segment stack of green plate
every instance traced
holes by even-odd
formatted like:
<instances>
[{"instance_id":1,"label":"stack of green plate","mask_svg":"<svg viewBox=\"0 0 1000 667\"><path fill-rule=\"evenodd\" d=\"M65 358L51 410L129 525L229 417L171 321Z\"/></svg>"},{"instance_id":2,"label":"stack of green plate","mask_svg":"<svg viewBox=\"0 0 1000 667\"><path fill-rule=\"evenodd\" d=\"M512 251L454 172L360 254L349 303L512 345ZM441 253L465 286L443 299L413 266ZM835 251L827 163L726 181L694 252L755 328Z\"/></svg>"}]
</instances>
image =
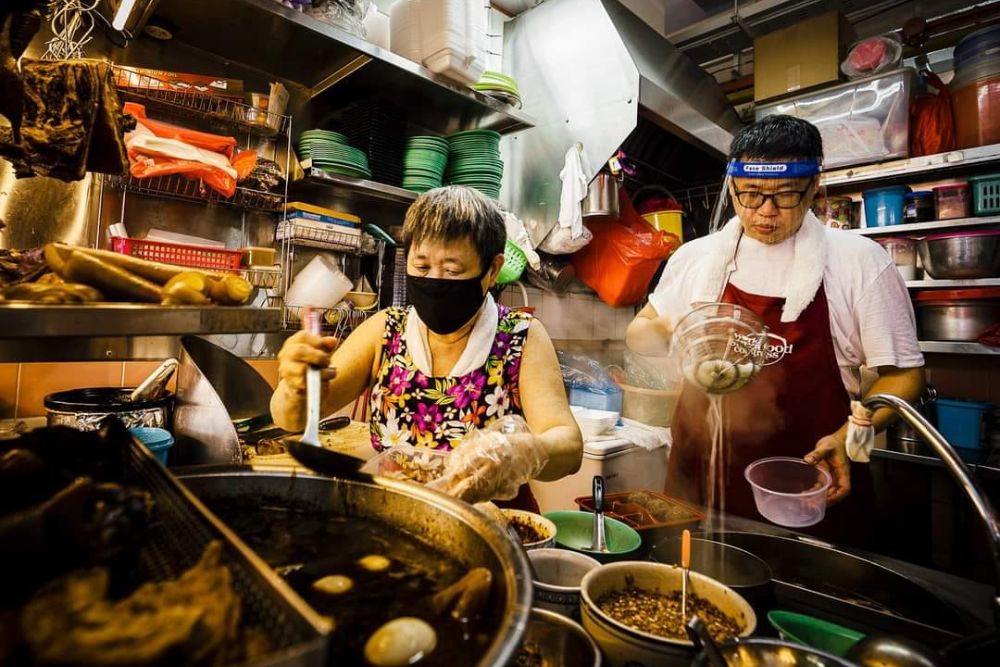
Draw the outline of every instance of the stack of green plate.
<instances>
[{"instance_id":1,"label":"stack of green plate","mask_svg":"<svg viewBox=\"0 0 1000 667\"><path fill-rule=\"evenodd\" d=\"M520 93L515 79L502 73L493 71L485 71L478 83L472 86L473 89L510 105L520 108L522 104Z\"/></svg>"},{"instance_id":2,"label":"stack of green plate","mask_svg":"<svg viewBox=\"0 0 1000 667\"><path fill-rule=\"evenodd\" d=\"M301 134L298 143L298 153L301 160L311 159L313 167L328 173L357 178L372 178L366 154L362 151L349 145L346 137L338 132L323 130L309 130Z\"/></svg>"},{"instance_id":3,"label":"stack of green plate","mask_svg":"<svg viewBox=\"0 0 1000 667\"><path fill-rule=\"evenodd\" d=\"M500 196L501 183L503 174L503 162L500 156L499 147L500 134L491 130L470 130L453 134L448 137L449 157L445 179L448 184L469 186L477 189L489 197L498 200Z\"/></svg>"},{"instance_id":4,"label":"stack of green plate","mask_svg":"<svg viewBox=\"0 0 1000 667\"><path fill-rule=\"evenodd\" d=\"M422 193L441 186L449 155L449 144L447 140L433 136L415 136L408 139L406 152L404 158L404 171L402 183L402 187L409 190Z\"/></svg>"}]
</instances>

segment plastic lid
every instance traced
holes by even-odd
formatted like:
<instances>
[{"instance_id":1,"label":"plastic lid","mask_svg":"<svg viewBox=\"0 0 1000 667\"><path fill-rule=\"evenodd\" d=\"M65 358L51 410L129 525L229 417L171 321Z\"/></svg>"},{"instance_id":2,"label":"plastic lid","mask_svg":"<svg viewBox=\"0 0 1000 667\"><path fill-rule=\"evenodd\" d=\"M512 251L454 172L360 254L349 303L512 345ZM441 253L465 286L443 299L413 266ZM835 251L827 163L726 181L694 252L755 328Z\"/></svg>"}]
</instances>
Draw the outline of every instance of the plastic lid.
<instances>
[{"instance_id":1,"label":"plastic lid","mask_svg":"<svg viewBox=\"0 0 1000 667\"><path fill-rule=\"evenodd\" d=\"M972 288L970 289L940 290L935 290L918 292L915 297L915 301L926 302L978 299L987 299L1000 298L1000 288Z\"/></svg>"},{"instance_id":2,"label":"plastic lid","mask_svg":"<svg viewBox=\"0 0 1000 667\"><path fill-rule=\"evenodd\" d=\"M956 182L954 183L946 184L935 187L931 189L936 193L939 191L942 191L954 189L968 189L969 185L968 182Z\"/></svg>"},{"instance_id":3,"label":"plastic lid","mask_svg":"<svg viewBox=\"0 0 1000 667\"><path fill-rule=\"evenodd\" d=\"M996 236L1000 235L1000 230L975 230L973 231L964 231L946 232L929 235L924 239L928 241L953 238L974 237L983 237Z\"/></svg>"},{"instance_id":4,"label":"plastic lid","mask_svg":"<svg viewBox=\"0 0 1000 667\"><path fill-rule=\"evenodd\" d=\"M910 192L909 186L891 186L866 190L861 194L864 197L876 196L882 194L904 194Z\"/></svg>"},{"instance_id":5,"label":"plastic lid","mask_svg":"<svg viewBox=\"0 0 1000 667\"><path fill-rule=\"evenodd\" d=\"M923 191L915 191L905 195L903 199L911 199L933 197L933 192L929 190L925 190Z\"/></svg>"},{"instance_id":6,"label":"plastic lid","mask_svg":"<svg viewBox=\"0 0 1000 667\"><path fill-rule=\"evenodd\" d=\"M1000 49L1000 23L998 23L973 32L959 41L954 50L954 64L956 68L972 60Z\"/></svg>"}]
</instances>

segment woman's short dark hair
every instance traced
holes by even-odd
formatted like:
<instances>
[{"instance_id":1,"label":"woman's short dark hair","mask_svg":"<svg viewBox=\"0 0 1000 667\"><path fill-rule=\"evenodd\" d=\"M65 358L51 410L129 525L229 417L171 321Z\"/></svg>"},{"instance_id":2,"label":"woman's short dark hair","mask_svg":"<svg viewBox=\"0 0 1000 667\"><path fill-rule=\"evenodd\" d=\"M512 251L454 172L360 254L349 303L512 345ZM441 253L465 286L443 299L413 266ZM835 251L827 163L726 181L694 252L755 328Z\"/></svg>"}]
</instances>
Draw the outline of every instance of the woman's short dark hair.
<instances>
[{"instance_id":1,"label":"woman's short dark hair","mask_svg":"<svg viewBox=\"0 0 1000 667\"><path fill-rule=\"evenodd\" d=\"M431 190L419 196L406 213L403 230L403 243L409 249L413 244L428 241L454 241L467 238L473 243L481 263L481 269L485 271L496 256L503 254L506 240L506 228L503 215L498 205L475 189L462 186L449 186Z\"/></svg>"},{"instance_id":2,"label":"woman's short dark hair","mask_svg":"<svg viewBox=\"0 0 1000 667\"><path fill-rule=\"evenodd\" d=\"M823 155L822 138L817 128L807 121L789 115L771 115L738 131L731 143L729 160L811 160L822 161Z\"/></svg>"}]
</instances>

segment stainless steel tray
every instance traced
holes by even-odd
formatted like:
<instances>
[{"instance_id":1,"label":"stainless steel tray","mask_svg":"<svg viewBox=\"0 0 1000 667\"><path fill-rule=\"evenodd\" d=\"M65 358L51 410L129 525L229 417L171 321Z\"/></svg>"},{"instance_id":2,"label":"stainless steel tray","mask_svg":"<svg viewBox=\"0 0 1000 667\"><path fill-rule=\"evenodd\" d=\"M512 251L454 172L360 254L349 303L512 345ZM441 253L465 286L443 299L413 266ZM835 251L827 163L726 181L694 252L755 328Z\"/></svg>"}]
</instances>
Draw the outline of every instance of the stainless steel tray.
<instances>
[{"instance_id":1,"label":"stainless steel tray","mask_svg":"<svg viewBox=\"0 0 1000 667\"><path fill-rule=\"evenodd\" d=\"M155 517L139 554L138 576L147 580L174 578L195 564L210 541L217 540L223 542L223 558L232 575L232 583L242 602L242 623L251 625L266 635L276 650L252 664L256 666L318 666L325 665L330 625L314 611L272 570L168 471L157 461L146 447L134 440L129 448L126 464L127 482L143 487L151 493L155 502Z\"/></svg>"}]
</instances>

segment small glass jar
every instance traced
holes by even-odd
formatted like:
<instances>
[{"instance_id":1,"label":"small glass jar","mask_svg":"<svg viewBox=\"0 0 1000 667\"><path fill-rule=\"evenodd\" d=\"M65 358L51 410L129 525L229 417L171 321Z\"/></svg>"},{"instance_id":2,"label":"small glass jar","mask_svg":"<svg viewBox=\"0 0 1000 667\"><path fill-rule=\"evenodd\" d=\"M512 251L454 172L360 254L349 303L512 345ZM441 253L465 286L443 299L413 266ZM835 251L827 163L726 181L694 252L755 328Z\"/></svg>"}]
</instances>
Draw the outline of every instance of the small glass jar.
<instances>
[{"instance_id":1,"label":"small glass jar","mask_svg":"<svg viewBox=\"0 0 1000 667\"><path fill-rule=\"evenodd\" d=\"M916 262L917 258L916 247L916 243L913 239L898 237L890 237L877 241L883 246L890 256L903 277L906 281L916 280L917 276Z\"/></svg>"}]
</instances>

